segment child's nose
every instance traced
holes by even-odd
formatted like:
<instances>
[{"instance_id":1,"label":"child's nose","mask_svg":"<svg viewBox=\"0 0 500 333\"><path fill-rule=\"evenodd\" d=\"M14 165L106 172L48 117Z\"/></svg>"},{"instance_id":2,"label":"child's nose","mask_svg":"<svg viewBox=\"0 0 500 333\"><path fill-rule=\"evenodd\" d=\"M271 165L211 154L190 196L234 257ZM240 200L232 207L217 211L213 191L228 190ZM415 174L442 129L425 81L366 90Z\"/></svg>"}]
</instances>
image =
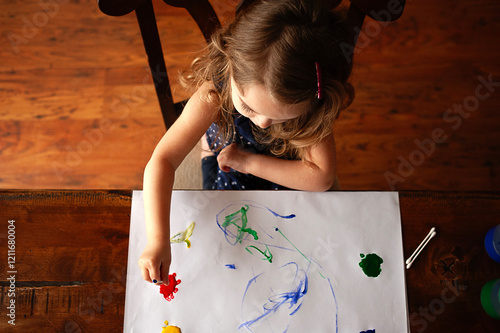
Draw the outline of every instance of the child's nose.
<instances>
[{"instance_id":1,"label":"child's nose","mask_svg":"<svg viewBox=\"0 0 500 333\"><path fill-rule=\"evenodd\" d=\"M260 127L262 128L266 128L270 126L272 124L272 120L266 117L262 116L258 116L255 120L256 124Z\"/></svg>"}]
</instances>

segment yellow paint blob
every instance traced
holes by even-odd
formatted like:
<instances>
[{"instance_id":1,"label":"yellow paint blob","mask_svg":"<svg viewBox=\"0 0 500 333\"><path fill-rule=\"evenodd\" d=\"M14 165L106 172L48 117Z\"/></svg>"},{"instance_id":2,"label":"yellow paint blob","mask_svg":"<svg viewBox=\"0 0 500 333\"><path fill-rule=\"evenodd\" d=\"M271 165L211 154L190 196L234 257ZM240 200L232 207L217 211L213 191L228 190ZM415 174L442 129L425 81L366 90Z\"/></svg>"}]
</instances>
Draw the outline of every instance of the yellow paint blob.
<instances>
[{"instance_id":1,"label":"yellow paint blob","mask_svg":"<svg viewBox=\"0 0 500 333\"><path fill-rule=\"evenodd\" d=\"M170 242L173 243L177 243L186 242L188 248L192 247L191 246L191 241L190 243L189 238L192 234L195 226L195 222L192 222L185 231L180 232L171 237Z\"/></svg>"},{"instance_id":2,"label":"yellow paint blob","mask_svg":"<svg viewBox=\"0 0 500 333\"><path fill-rule=\"evenodd\" d=\"M167 326L162 328L162 332L160 333L182 333L179 327L174 326L170 326L168 325L168 321L166 321L163 323Z\"/></svg>"}]
</instances>

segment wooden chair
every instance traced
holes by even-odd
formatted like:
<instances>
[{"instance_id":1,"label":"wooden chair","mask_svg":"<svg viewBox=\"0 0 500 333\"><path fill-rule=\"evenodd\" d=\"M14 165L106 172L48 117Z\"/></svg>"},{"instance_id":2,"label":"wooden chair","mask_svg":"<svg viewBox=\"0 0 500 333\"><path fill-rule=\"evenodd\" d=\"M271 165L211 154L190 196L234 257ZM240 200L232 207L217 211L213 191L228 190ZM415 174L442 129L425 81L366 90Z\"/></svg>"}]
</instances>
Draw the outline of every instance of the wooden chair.
<instances>
[{"instance_id":1,"label":"wooden chair","mask_svg":"<svg viewBox=\"0 0 500 333\"><path fill-rule=\"evenodd\" d=\"M185 102L174 103L173 100L156 21L152 0L98 0L99 9L104 13L111 16L121 16L135 11L153 79L164 122L167 129L171 126L183 109ZM366 15L376 20L392 21L400 17L404 8L405 0L351 0L348 12L348 20L352 34L351 39L351 45L353 50ZM166 4L176 7L185 8L193 18L208 42L213 32L221 26L218 18L213 8L208 0L163 0ZM326 8L330 10L338 6L343 0L323 0ZM241 0L236 9L236 13L248 7L255 0ZM394 9L402 7L399 13Z\"/></svg>"},{"instance_id":2,"label":"wooden chair","mask_svg":"<svg viewBox=\"0 0 500 333\"><path fill-rule=\"evenodd\" d=\"M368 16L374 20L388 22L396 20L401 16L404 10L405 0L350 0L351 2L348 12L347 17L348 24L350 25L352 47L356 46L357 40L366 16Z\"/></svg>"},{"instance_id":3,"label":"wooden chair","mask_svg":"<svg viewBox=\"0 0 500 333\"><path fill-rule=\"evenodd\" d=\"M136 15L153 79L164 122L167 129L171 126L181 112L184 106L185 102L174 103L173 100L161 43L158 31L152 0L98 0L99 9L104 13L111 16L122 16L134 11ZM207 41L213 32L220 27L220 23L216 14L208 0L164 0L165 3L175 7L181 7L186 9L194 19Z\"/></svg>"}]
</instances>

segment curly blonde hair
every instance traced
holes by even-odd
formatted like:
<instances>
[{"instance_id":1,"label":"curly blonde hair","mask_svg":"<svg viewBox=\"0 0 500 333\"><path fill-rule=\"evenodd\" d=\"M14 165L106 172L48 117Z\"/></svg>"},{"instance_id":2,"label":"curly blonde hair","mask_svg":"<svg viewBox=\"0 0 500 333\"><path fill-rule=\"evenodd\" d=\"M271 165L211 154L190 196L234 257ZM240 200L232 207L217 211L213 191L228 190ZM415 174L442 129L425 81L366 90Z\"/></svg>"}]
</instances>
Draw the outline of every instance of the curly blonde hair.
<instances>
[{"instance_id":1,"label":"curly blonde hair","mask_svg":"<svg viewBox=\"0 0 500 333\"><path fill-rule=\"evenodd\" d=\"M258 0L235 17L234 21L214 34L203 54L194 60L189 71L184 77L184 84L194 89L207 81L212 81L217 88L209 94L218 101L219 107L216 122L223 140L231 140L234 132L233 113L234 108L231 96L230 77L243 90L247 84L261 84L280 102L287 104L306 102L309 106L309 111L300 117L262 129L252 124L253 131L257 141L268 146L271 153L276 156L284 156L291 159L304 159L306 148L316 145L333 131L333 125L341 110L350 105L354 97L354 88L348 81L352 68L352 63L343 53L340 45L348 41L348 32L344 17L341 13L329 11L322 6L320 1L312 0ZM322 76L322 98L318 100L318 90L316 62L320 65Z\"/></svg>"}]
</instances>

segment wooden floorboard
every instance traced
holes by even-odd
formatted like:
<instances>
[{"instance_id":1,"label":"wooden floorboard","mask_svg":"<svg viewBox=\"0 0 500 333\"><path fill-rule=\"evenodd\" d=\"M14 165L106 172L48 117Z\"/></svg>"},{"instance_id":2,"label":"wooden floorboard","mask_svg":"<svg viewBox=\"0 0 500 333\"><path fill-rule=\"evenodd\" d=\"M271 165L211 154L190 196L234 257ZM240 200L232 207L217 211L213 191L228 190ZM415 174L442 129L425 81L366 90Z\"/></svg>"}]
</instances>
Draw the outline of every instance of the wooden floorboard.
<instances>
[{"instance_id":1,"label":"wooden floorboard","mask_svg":"<svg viewBox=\"0 0 500 333\"><path fill-rule=\"evenodd\" d=\"M335 129L338 155L338 172L343 189L350 190L498 190L500 186L500 84L480 87L484 80L500 82L500 3L494 0L462 1L408 1L403 16L397 21L386 24L367 19L355 58L355 68L352 79L357 95L351 107L343 112ZM0 188L57 188L61 189L104 188L142 188L142 171L164 129L136 19L133 14L120 17L106 16L99 11L95 0L65 1L45 1L53 6L42 8L39 1L31 0L0 2ZM167 6L161 0L154 0L154 4L175 100L182 100L187 96L177 83L177 73L188 65L195 50L204 42L194 23L184 10ZM213 0L212 4L223 21L231 17L237 0ZM472 105L477 90L486 97ZM441 142L430 144L436 130ZM457 114L457 106L474 111Z\"/></svg>"}]
</instances>

